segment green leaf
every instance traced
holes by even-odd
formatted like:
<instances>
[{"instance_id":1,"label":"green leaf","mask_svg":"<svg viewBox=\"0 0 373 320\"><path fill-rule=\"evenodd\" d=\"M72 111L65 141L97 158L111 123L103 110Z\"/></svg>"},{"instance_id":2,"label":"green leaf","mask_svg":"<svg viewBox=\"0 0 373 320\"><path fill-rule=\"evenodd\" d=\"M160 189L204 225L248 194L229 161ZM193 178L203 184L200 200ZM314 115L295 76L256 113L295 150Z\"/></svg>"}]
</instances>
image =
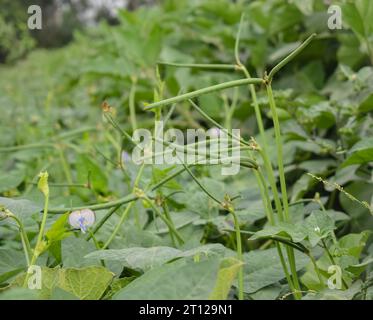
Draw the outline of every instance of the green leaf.
<instances>
[{"instance_id":1,"label":"green leaf","mask_svg":"<svg viewBox=\"0 0 373 320\"><path fill-rule=\"evenodd\" d=\"M24 254L21 252L15 250L3 248L0 248L0 275L4 273L6 273L16 269L23 268L26 266Z\"/></svg>"},{"instance_id":2,"label":"green leaf","mask_svg":"<svg viewBox=\"0 0 373 320\"><path fill-rule=\"evenodd\" d=\"M153 269L147 272L143 275L132 282L114 296L113 300L162 300L207 300L216 282L220 263L220 259L214 258L196 263L182 259Z\"/></svg>"},{"instance_id":3,"label":"green leaf","mask_svg":"<svg viewBox=\"0 0 373 320\"><path fill-rule=\"evenodd\" d=\"M1 172L0 175L0 193L13 189L17 187L22 183L25 178L25 170L21 169L16 169L9 172Z\"/></svg>"},{"instance_id":4,"label":"green leaf","mask_svg":"<svg viewBox=\"0 0 373 320\"><path fill-rule=\"evenodd\" d=\"M59 263L60 262L62 261L61 243L61 240L66 238L73 234L72 233L67 231L69 230L66 227L66 223L68 219L69 214L68 213L61 215L54 223L51 228L47 231L45 235L47 239L47 245L49 250Z\"/></svg>"},{"instance_id":5,"label":"green leaf","mask_svg":"<svg viewBox=\"0 0 373 320\"><path fill-rule=\"evenodd\" d=\"M314 293L315 292L309 293L303 297L303 300L352 300L355 295L359 292L361 291L361 281L356 281L351 287L346 290L334 290L326 288L320 292Z\"/></svg>"},{"instance_id":6,"label":"green leaf","mask_svg":"<svg viewBox=\"0 0 373 320\"><path fill-rule=\"evenodd\" d=\"M54 223L51 228L47 231L45 235L48 240L48 242L52 242L59 241L67 237L72 234L71 232L67 232L68 230L66 227L66 223L68 219L69 215L68 213L61 215Z\"/></svg>"},{"instance_id":7,"label":"green leaf","mask_svg":"<svg viewBox=\"0 0 373 320\"><path fill-rule=\"evenodd\" d=\"M369 264L373 263L373 257L366 259L362 262L358 264L352 265L347 267L346 270L352 273L356 276L358 276L363 272L364 272L366 268Z\"/></svg>"},{"instance_id":8,"label":"green leaf","mask_svg":"<svg viewBox=\"0 0 373 320\"><path fill-rule=\"evenodd\" d=\"M154 247L148 248L134 247L132 248L123 249L117 250L106 250L96 251L89 254L84 258L95 259L117 261L122 262L124 266L135 270L146 271L155 267L159 266L172 259L182 252L181 251L170 247Z\"/></svg>"},{"instance_id":9,"label":"green leaf","mask_svg":"<svg viewBox=\"0 0 373 320\"><path fill-rule=\"evenodd\" d=\"M113 278L113 274L105 268L96 266L94 267L90 267L79 269L72 269L74 268L60 270L60 277L58 285L60 287L64 290L73 294L82 300L96 300L100 299L111 282Z\"/></svg>"},{"instance_id":10,"label":"green leaf","mask_svg":"<svg viewBox=\"0 0 373 320\"><path fill-rule=\"evenodd\" d=\"M364 248L369 237L371 233L370 231L365 231L358 234L350 234L343 236L338 242L340 250L341 248L342 250L344 255L349 255L359 259L362 251Z\"/></svg>"},{"instance_id":11,"label":"green leaf","mask_svg":"<svg viewBox=\"0 0 373 320\"><path fill-rule=\"evenodd\" d=\"M294 224L281 222L274 226L268 226L262 230L255 233L249 240L253 240L263 238L267 238L273 236L280 236L285 237L294 242L300 242L307 237L307 233L304 227L300 224Z\"/></svg>"},{"instance_id":12,"label":"green leaf","mask_svg":"<svg viewBox=\"0 0 373 320\"><path fill-rule=\"evenodd\" d=\"M218 274L216 283L214 288L209 297L210 300L226 300L232 285L233 281L243 264L242 262L234 258L227 258L222 261L220 267Z\"/></svg>"},{"instance_id":13,"label":"green leaf","mask_svg":"<svg viewBox=\"0 0 373 320\"><path fill-rule=\"evenodd\" d=\"M42 207L38 205L31 201L23 199L15 199L0 197L0 204L9 210L14 214L20 219L22 223L26 225L32 223L32 215L36 213L39 213L42 209Z\"/></svg>"},{"instance_id":14,"label":"green leaf","mask_svg":"<svg viewBox=\"0 0 373 320\"><path fill-rule=\"evenodd\" d=\"M53 289L58 285L59 277L59 273L60 269L58 268L53 268L41 267L41 289L36 290L32 290L37 292L40 299L49 299L51 295ZM15 279L16 280L12 283L12 287L21 287L23 286L25 281L26 273L23 273Z\"/></svg>"},{"instance_id":15,"label":"green leaf","mask_svg":"<svg viewBox=\"0 0 373 320\"><path fill-rule=\"evenodd\" d=\"M272 249L253 251L244 254L244 288L246 293L252 293L270 285L276 283L285 278L285 275L283 271L277 251L275 248L270 248ZM309 260L307 256L298 252L295 252L297 270L301 270L305 267Z\"/></svg>"},{"instance_id":16,"label":"green leaf","mask_svg":"<svg viewBox=\"0 0 373 320\"><path fill-rule=\"evenodd\" d=\"M126 267L140 271L147 271L176 258L187 257L197 257L204 256L206 257L216 255L223 255L225 248L219 244L208 244L203 246L198 247L184 251L173 248L172 247L158 246L148 248L140 247L134 247L122 249L115 249L103 250L92 252L85 256L84 258L111 261L119 261Z\"/></svg>"},{"instance_id":17,"label":"green leaf","mask_svg":"<svg viewBox=\"0 0 373 320\"><path fill-rule=\"evenodd\" d=\"M63 265L66 268L74 267L75 268L80 268L95 265L101 265L99 260L93 259L83 259L84 256L91 252L96 250L94 244L81 238L71 237L62 241L62 246L61 250Z\"/></svg>"},{"instance_id":18,"label":"green leaf","mask_svg":"<svg viewBox=\"0 0 373 320\"><path fill-rule=\"evenodd\" d=\"M373 162L373 137L369 137L371 138L366 138L360 141L353 146L348 153L348 156L341 166L342 168L345 167L355 164L361 164L371 162Z\"/></svg>"},{"instance_id":19,"label":"green leaf","mask_svg":"<svg viewBox=\"0 0 373 320\"><path fill-rule=\"evenodd\" d=\"M370 36L373 31L373 23L371 18L373 15L373 3L369 0L355 0L354 3L349 3L342 5L343 14L343 18L357 35L363 38Z\"/></svg>"},{"instance_id":20,"label":"green leaf","mask_svg":"<svg viewBox=\"0 0 373 320\"><path fill-rule=\"evenodd\" d=\"M101 266L91 266L93 267L79 268L66 268L68 269L42 267L42 288L38 292L41 299L50 299L55 288L60 288L67 292L72 294L82 300L97 300L101 298L106 289L107 289L113 278L113 274L108 270ZM22 286L25 278L25 274L23 274L17 278L13 285L16 286Z\"/></svg>"},{"instance_id":21,"label":"green leaf","mask_svg":"<svg viewBox=\"0 0 373 320\"><path fill-rule=\"evenodd\" d=\"M24 288L14 288L6 290L4 292L0 293L0 300L38 300L38 294L35 290L31 290Z\"/></svg>"},{"instance_id":22,"label":"green leaf","mask_svg":"<svg viewBox=\"0 0 373 320\"><path fill-rule=\"evenodd\" d=\"M313 248L320 240L325 238L332 234L333 230L335 229L334 220L328 216L326 212L319 210L314 210L311 214L306 220L305 225L307 230L308 236L308 240Z\"/></svg>"}]
</instances>

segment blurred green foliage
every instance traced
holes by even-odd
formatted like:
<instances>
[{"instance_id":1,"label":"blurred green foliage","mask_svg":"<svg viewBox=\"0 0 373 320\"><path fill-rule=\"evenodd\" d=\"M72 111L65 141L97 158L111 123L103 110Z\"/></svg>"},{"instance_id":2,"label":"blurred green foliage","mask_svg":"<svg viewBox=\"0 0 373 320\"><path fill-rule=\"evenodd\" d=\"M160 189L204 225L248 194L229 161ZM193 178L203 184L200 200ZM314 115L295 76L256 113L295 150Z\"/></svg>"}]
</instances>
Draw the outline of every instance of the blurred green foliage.
<instances>
[{"instance_id":1,"label":"blurred green foliage","mask_svg":"<svg viewBox=\"0 0 373 320\"><path fill-rule=\"evenodd\" d=\"M0 14L0 63L5 61L12 62L22 57L34 47L35 43L31 36L27 27L27 17L28 19L27 10L25 4L20 1L8 0L2 0Z\"/></svg>"}]
</instances>

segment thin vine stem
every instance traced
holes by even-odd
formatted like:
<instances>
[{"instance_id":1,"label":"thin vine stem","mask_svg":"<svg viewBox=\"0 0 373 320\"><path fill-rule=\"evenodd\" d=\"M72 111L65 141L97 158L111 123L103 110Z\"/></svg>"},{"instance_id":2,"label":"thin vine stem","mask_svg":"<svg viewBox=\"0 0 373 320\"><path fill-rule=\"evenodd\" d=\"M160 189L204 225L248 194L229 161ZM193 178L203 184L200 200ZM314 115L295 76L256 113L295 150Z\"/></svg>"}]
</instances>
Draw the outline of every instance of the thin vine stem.
<instances>
[{"instance_id":1,"label":"thin vine stem","mask_svg":"<svg viewBox=\"0 0 373 320\"><path fill-rule=\"evenodd\" d=\"M226 70L234 70L238 67L237 66L233 64L203 64L185 63L181 63L167 62L159 61L158 64L167 66L183 68L190 68L207 69Z\"/></svg>"},{"instance_id":2,"label":"thin vine stem","mask_svg":"<svg viewBox=\"0 0 373 320\"><path fill-rule=\"evenodd\" d=\"M138 128L137 127L136 113L135 104L136 86L137 79L133 79L129 95L129 102L130 120L133 132L134 131Z\"/></svg>"},{"instance_id":3,"label":"thin vine stem","mask_svg":"<svg viewBox=\"0 0 373 320\"><path fill-rule=\"evenodd\" d=\"M234 221L236 237L237 249L237 256L238 260L244 263L243 257L242 246L241 232L238 219L236 214L234 210L232 208L230 211L231 215L232 214ZM238 272L238 296L239 300L243 300L244 298L244 273L243 266L241 266Z\"/></svg>"}]
</instances>

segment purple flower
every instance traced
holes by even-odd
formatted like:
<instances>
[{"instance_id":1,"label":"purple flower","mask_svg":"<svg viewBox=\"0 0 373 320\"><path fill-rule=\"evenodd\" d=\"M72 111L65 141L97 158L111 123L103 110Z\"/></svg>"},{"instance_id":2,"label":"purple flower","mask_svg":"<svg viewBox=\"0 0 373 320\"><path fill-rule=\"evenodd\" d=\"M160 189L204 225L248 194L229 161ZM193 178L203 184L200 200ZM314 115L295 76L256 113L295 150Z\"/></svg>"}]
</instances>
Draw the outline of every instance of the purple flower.
<instances>
[{"instance_id":1,"label":"purple flower","mask_svg":"<svg viewBox=\"0 0 373 320\"><path fill-rule=\"evenodd\" d=\"M79 210L71 212L69 216L69 224L75 229L79 229L84 233L86 233L87 229L95 223L95 214L92 210L88 209L82 209L84 210Z\"/></svg>"},{"instance_id":2,"label":"purple flower","mask_svg":"<svg viewBox=\"0 0 373 320\"><path fill-rule=\"evenodd\" d=\"M121 159L122 157L122 162L125 163L127 163L131 161L131 157L129 153L125 151L123 151L122 154Z\"/></svg>"},{"instance_id":3,"label":"purple flower","mask_svg":"<svg viewBox=\"0 0 373 320\"><path fill-rule=\"evenodd\" d=\"M221 134L221 129L217 128L218 127L214 127L212 128L211 128L208 130L210 134L211 139L215 139L219 137Z\"/></svg>"}]
</instances>

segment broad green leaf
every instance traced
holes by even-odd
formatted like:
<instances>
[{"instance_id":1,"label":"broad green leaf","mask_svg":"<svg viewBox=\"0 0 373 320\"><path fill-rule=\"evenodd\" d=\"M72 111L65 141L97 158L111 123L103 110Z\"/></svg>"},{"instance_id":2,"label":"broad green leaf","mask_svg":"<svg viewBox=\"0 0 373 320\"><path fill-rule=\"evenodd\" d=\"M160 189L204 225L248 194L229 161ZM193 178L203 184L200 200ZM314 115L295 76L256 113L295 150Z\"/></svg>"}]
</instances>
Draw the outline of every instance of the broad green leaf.
<instances>
[{"instance_id":1,"label":"broad green leaf","mask_svg":"<svg viewBox=\"0 0 373 320\"><path fill-rule=\"evenodd\" d=\"M0 172L0 193L13 189L17 187L22 183L25 178L25 170L21 169L16 169L9 172Z\"/></svg>"},{"instance_id":2,"label":"broad green leaf","mask_svg":"<svg viewBox=\"0 0 373 320\"><path fill-rule=\"evenodd\" d=\"M78 298L74 295L73 294L62 289L58 287L55 287L52 291L50 298L50 300L78 300Z\"/></svg>"},{"instance_id":3,"label":"broad green leaf","mask_svg":"<svg viewBox=\"0 0 373 320\"><path fill-rule=\"evenodd\" d=\"M204 245L184 251L179 254L178 253L178 257L197 257L195 256L202 257L220 256L222 257L224 256L227 250L223 245L216 243L217 244L212 243Z\"/></svg>"},{"instance_id":4,"label":"broad green leaf","mask_svg":"<svg viewBox=\"0 0 373 320\"><path fill-rule=\"evenodd\" d=\"M99 259L84 259L83 257L89 253L95 251L96 249L93 243L85 240L85 239L73 237L66 238L62 241L61 250L63 266L66 268L72 268L70 267L79 268L86 267L94 265L101 265Z\"/></svg>"},{"instance_id":5,"label":"broad green leaf","mask_svg":"<svg viewBox=\"0 0 373 320\"><path fill-rule=\"evenodd\" d=\"M123 249L117 250L106 250L96 251L89 254L84 258L93 259L100 259L105 260L118 261L122 262L124 266L135 270L146 271L155 267L159 266L172 259L182 252L181 251L170 247L154 247L148 248L134 247L132 248Z\"/></svg>"},{"instance_id":6,"label":"broad green leaf","mask_svg":"<svg viewBox=\"0 0 373 320\"><path fill-rule=\"evenodd\" d=\"M305 226L307 230L308 236L308 240L313 248L320 240L325 238L332 234L332 233L335 228L334 222L332 218L328 216L326 212L319 210L314 210L311 214L306 220Z\"/></svg>"},{"instance_id":7,"label":"broad green leaf","mask_svg":"<svg viewBox=\"0 0 373 320\"><path fill-rule=\"evenodd\" d=\"M22 252L11 249L0 248L0 275L4 273L6 273L16 269L22 268L26 266L25 256Z\"/></svg>"},{"instance_id":8,"label":"broad green leaf","mask_svg":"<svg viewBox=\"0 0 373 320\"><path fill-rule=\"evenodd\" d=\"M37 292L40 299L49 299L51 295L53 289L58 285L59 279L59 275L60 269L58 268L53 268L41 267L41 289L34 290L32 290ZM26 273L23 273L15 279L16 280L12 283L12 287L21 287L23 286L25 281Z\"/></svg>"},{"instance_id":9,"label":"broad green leaf","mask_svg":"<svg viewBox=\"0 0 373 320\"><path fill-rule=\"evenodd\" d=\"M358 276L363 272L364 272L366 268L368 265L373 263L373 257L366 259L362 262L358 264L352 265L347 267L346 270Z\"/></svg>"},{"instance_id":10,"label":"broad green leaf","mask_svg":"<svg viewBox=\"0 0 373 320\"><path fill-rule=\"evenodd\" d=\"M0 248L0 284L14 277L20 273L20 272L24 271L27 265L24 254L22 252L11 249Z\"/></svg>"},{"instance_id":11,"label":"broad green leaf","mask_svg":"<svg viewBox=\"0 0 373 320\"><path fill-rule=\"evenodd\" d=\"M342 168L345 167L356 164L361 164L366 163L373 162L373 137L369 137L371 138L365 138L360 141L357 143L349 150L347 159L345 160L341 166Z\"/></svg>"},{"instance_id":12,"label":"broad green leaf","mask_svg":"<svg viewBox=\"0 0 373 320\"><path fill-rule=\"evenodd\" d=\"M371 18L373 15L373 3L369 0L355 0L354 3L347 3L342 5L343 14L343 18L349 25L356 34L363 39L368 37L372 34L373 30L373 23Z\"/></svg>"},{"instance_id":13,"label":"broad green leaf","mask_svg":"<svg viewBox=\"0 0 373 320\"><path fill-rule=\"evenodd\" d=\"M31 201L23 199L15 199L0 197L0 204L9 210L18 217L21 221L23 224L28 225L32 223L32 215L38 213L42 210L42 207L38 205Z\"/></svg>"},{"instance_id":14,"label":"broad green leaf","mask_svg":"<svg viewBox=\"0 0 373 320\"><path fill-rule=\"evenodd\" d=\"M132 276L130 277L118 278L113 280L110 286L110 289L106 293L103 299L105 300L113 298L111 297L130 283L135 279L136 279L136 276Z\"/></svg>"},{"instance_id":15,"label":"broad green leaf","mask_svg":"<svg viewBox=\"0 0 373 320\"><path fill-rule=\"evenodd\" d=\"M10 271L0 274L0 284L1 284L10 279L16 276L21 273L21 272L25 270L25 268L17 268L19 269L15 269L11 271Z\"/></svg>"},{"instance_id":16,"label":"broad green leaf","mask_svg":"<svg viewBox=\"0 0 373 320\"><path fill-rule=\"evenodd\" d=\"M272 249L253 251L244 254L244 289L246 293L254 293L260 289L276 283L285 278L285 277L278 254L277 249L273 248ZM295 252L297 270L303 269L309 261L309 258L305 255L298 252Z\"/></svg>"},{"instance_id":17,"label":"broad green leaf","mask_svg":"<svg viewBox=\"0 0 373 320\"><path fill-rule=\"evenodd\" d=\"M66 223L68 219L68 213L61 215L53 224L49 230L48 229L45 235L47 239L47 245L49 250L59 263L60 262L62 261L61 244L61 240L70 236L72 233L68 231L66 227Z\"/></svg>"},{"instance_id":18,"label":"broad green leaf","mask_svg":"<svg viewBox=\"0 0 373 320\"><path fill-rule=\"evenodd\" d=\"M334 290L326 288L320 292L314 293L312 292L303 297L303 300L352 300L355 295L361 290L361 281L356 281L350 288L346 290Z\"/></svg>"},{"instance_id":19,"label":"broad green leaf","mask_svg":"<svg viewBox=\"0 0 373 320\"><path fill-rule=\"evenodd\" d=\"M16 287L8 290L3 291L5 292L0 292L0 300L38 300L38 294L35 290L31 290L24 288L20 288Z\"/></svg>"},{"instance_id":20,"label":"broad green leaf","mask_svg":"<svg viewBox=\"0 0 373 320\"><path fill-rule=\"evenodd\" d=\"M41 299L50 299L55 288L60 288L72 294L82 300L99 300L113 279L113 274L105 268L101 266L91 266L93 267L79 268L69 268L65 269L57 268L52 269L46 267L42 267L42 289L37 291ZM24 274L17 278L14 284L16 286L22 286L26 275Z\"/></svg>"},{"instance_id":21,"label":"broad green leaf","mask_svg":"<svg viewBox=\"0 0 373 320\"><path fill-rule=\"evenodd\" d=\"M123 249L111 249L92 252L85 256L84 258L111 261L119 261L125 266L134 270L145 271L152 269L176 258L187 257L206 257L214 255L224 255L225 248L219 244L209 244L202 246L184 251L169 247L162 246L146 248L140 247L134 247Z\"/></svg>"},{"instance_id":22,"label":"broad green leaf","mask_svg":"<svg viewBox=\"0 0 373 320\"><path fill-rule=\"evenodd\" d=\"M302 224L294 224L281 222L274 226L268 226L262 230L255 233L249 240L253 240L263 238L267 238L273 236L281 236L285 237L294 242L300 242L307 237L307 231Z\"/></svg>"},{"instance_id":23,"label":"broad green leaf","mask_svg":"<svg viewBox=\"0 0 373 320\"><path fill-rule=\"evenodd\" d=\"M50 229L46 231L45 235L47 238L49 242L58 241L59 241L72 234L68 232L67 233L66 223L68 219L69 215L68 213L61 215L54 223Z\"/></svg>"},{"instance_id":24,"label":"broad green leaf","mask_svg":"<svg viewBox=\"0 0 373 320\"><path fill-rule=\"evenodd\" d=\"M74 268L60 270L60 276L58 286L64 290L70 292L82 300L96 300L100 299L111 282L113 278L113 274L105 268L96 266L94 267L88 267L80 269L72 269Z\"/></svg>"},{"instance_id":25,"label":"broad green leaf","mask_svg":"<svg viewBox=\"0 0 373 320\"><path fill-rule=\"evenodd\" d=\"M353 200L348 196L341 192L339 196L340 201L341 205L345 212L349 214L356 223L364 226L364 228L369 228L373 227L373 221L372 217L369 213L369 209L361 202L364 201L368 204L372 201L373 192L372 183L368 181L354 181L343 189L358 200Z\"/></svg>"},{"instance_id":26,"label":"broad green leaf","mask_svg":"<svg viewBox=\"0 0 373 320\"><path fill-rule=\"evenodd\" d=\"M210 300L226 300L230 290L233 282L238 272L243 266L243 262L233 258L229 258L222 260L218 274L216 283L214 288L209 297Z\"/></svg>"},{"instance_id":27,"label":"broad green leaf","mask_svg":"<svg viewBox=\"0 0 373 320\"><path fill-rule=\"evenodd\" d=\"M180 260L153 269L147 272L143 275L132 282L114 296L114 300L178 300L207 300L216 282L220 263L219 259L214 258L195 263L190 261Z\"/></svg>"},{"instance_id":28,"label":"broad green leaf","mask_svg":"<svg viewBox=\"0 0 373 320\"><path fill-rule=\"evenodd\" d=\"M339 248L342 249L342 253L345 255L349 255L359 259L362 251L364 248L369 237L371 233L370 231L365 231L358 234L353 234L353 233L345 235L345 236L338 240Z\"/></svg>"}]
</instances>

